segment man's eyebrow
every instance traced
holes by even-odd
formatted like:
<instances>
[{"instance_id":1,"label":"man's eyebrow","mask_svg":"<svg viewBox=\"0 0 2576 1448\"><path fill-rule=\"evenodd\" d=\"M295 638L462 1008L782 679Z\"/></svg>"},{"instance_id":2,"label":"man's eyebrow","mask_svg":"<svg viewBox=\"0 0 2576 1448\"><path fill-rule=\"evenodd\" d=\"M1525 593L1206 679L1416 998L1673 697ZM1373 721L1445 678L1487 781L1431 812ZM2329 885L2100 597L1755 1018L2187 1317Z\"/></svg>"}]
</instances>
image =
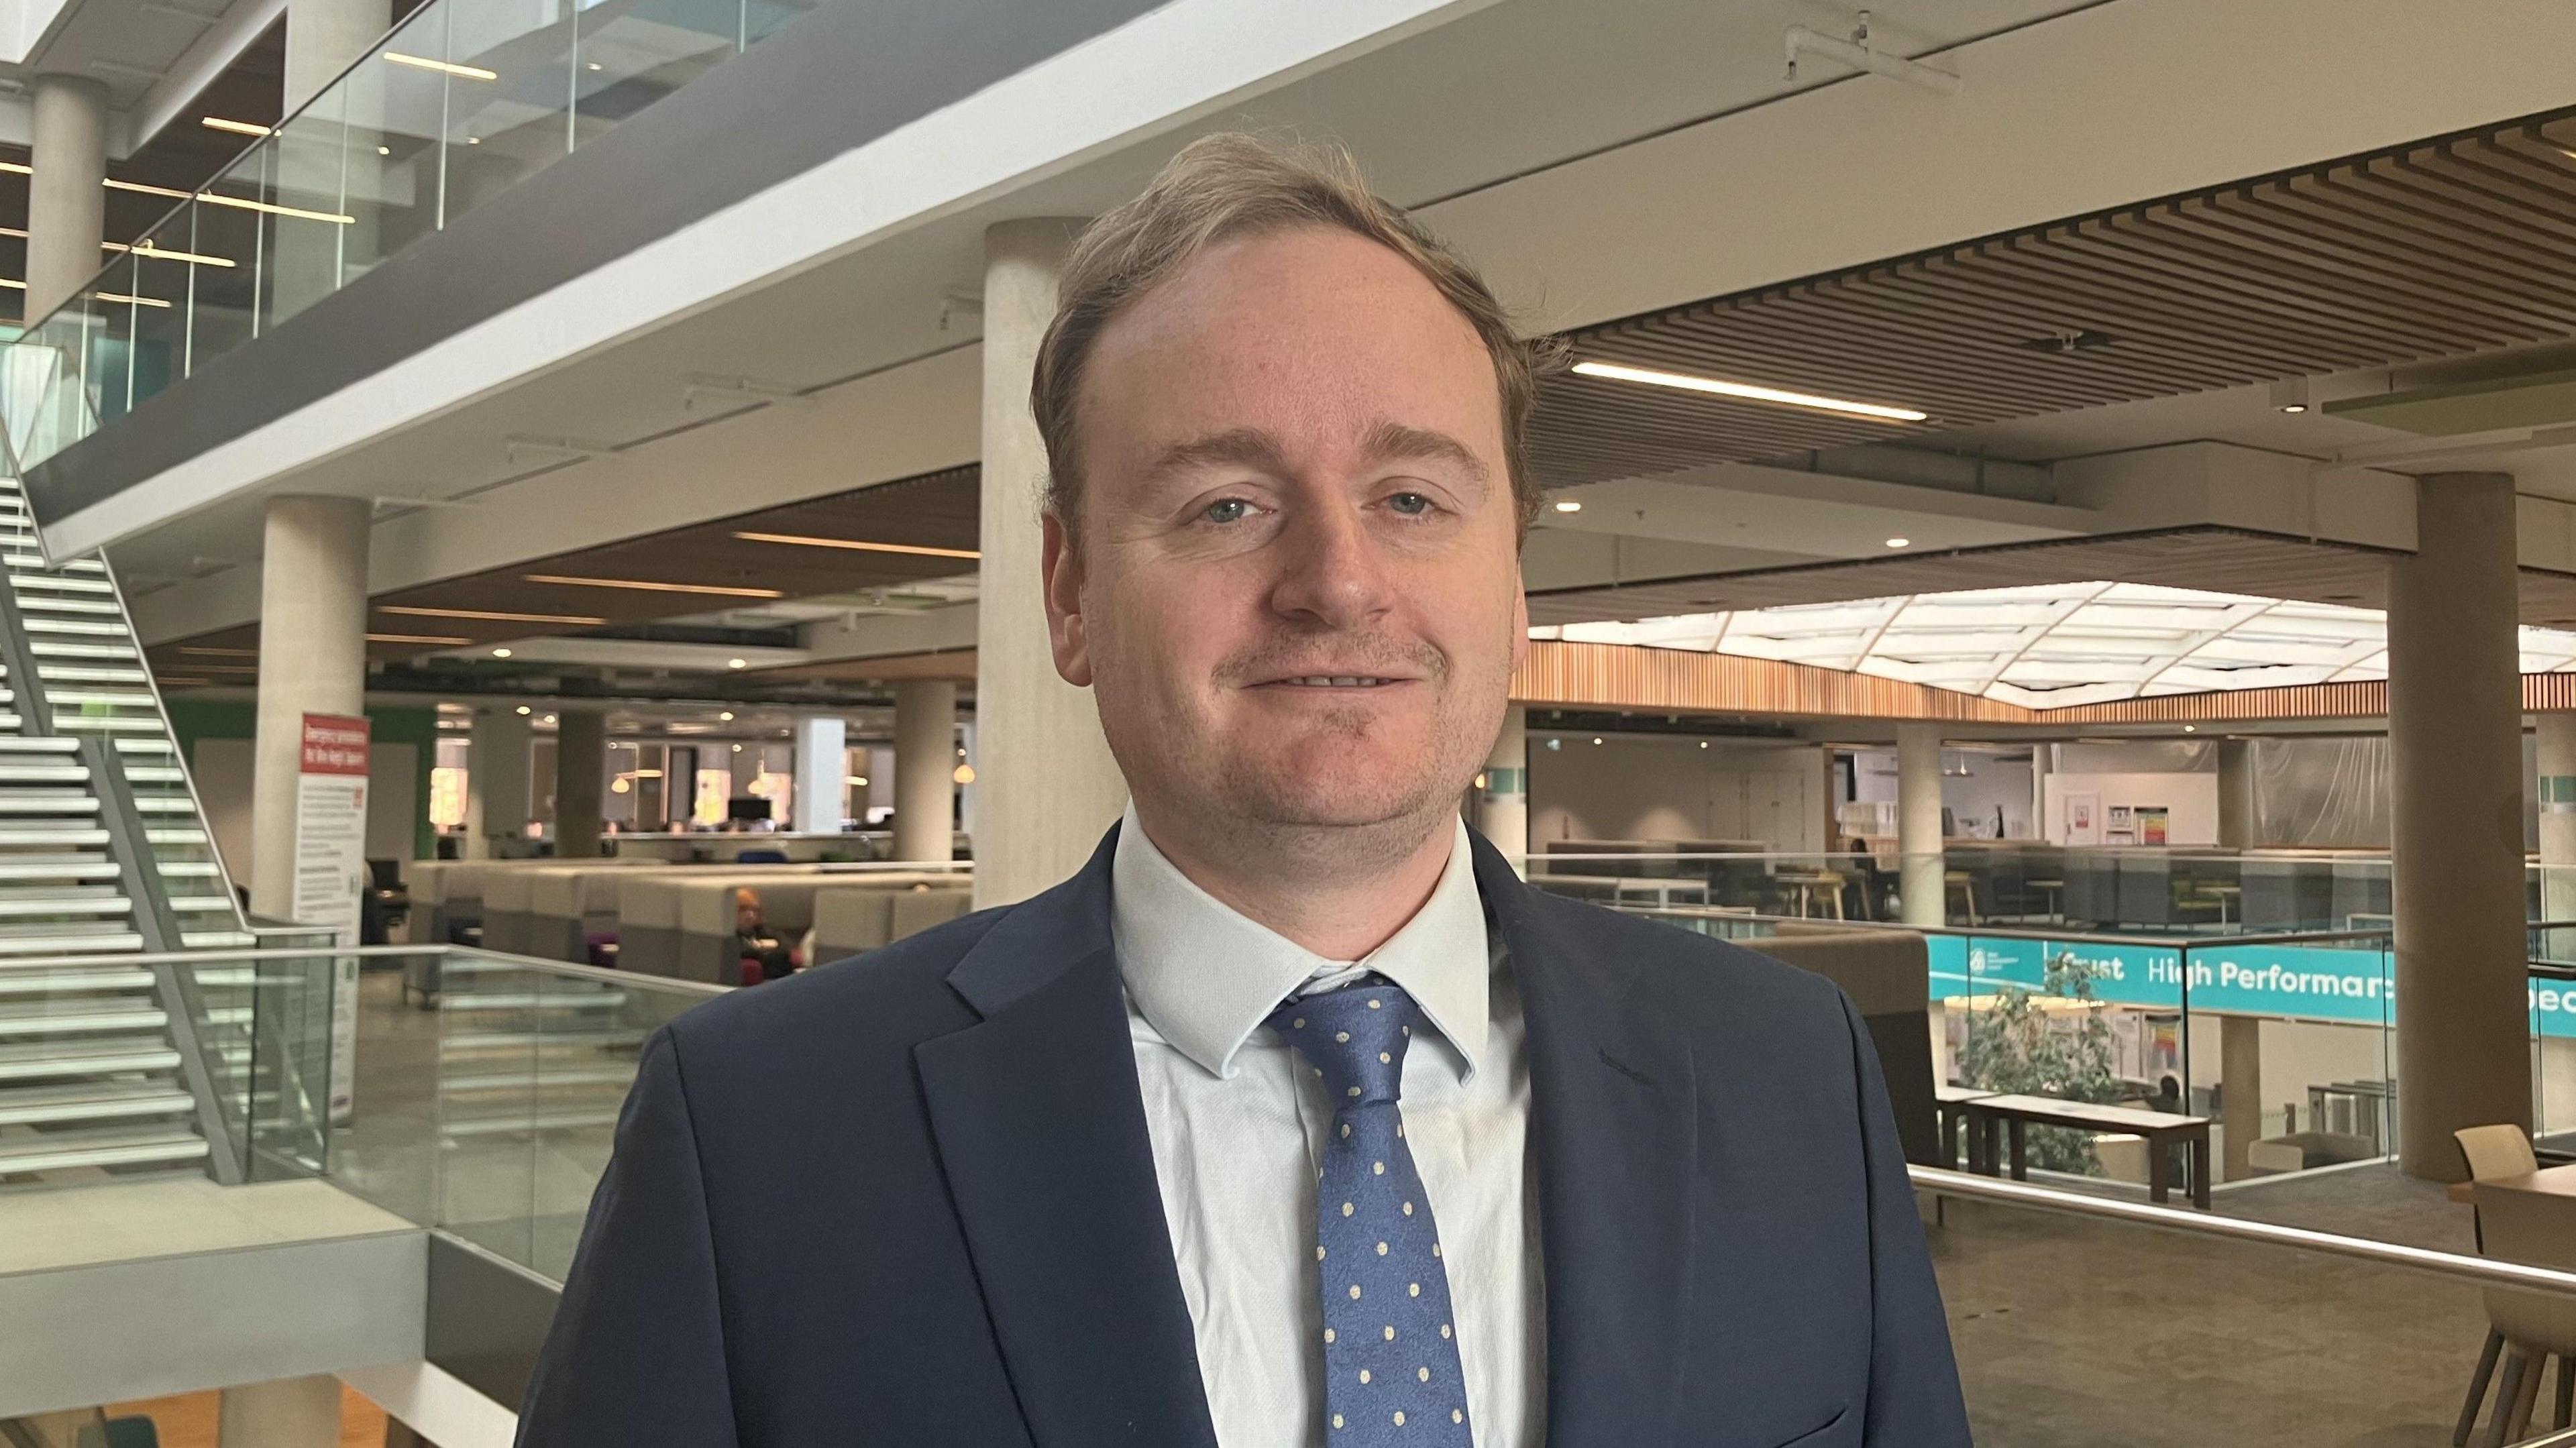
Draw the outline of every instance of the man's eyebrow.
<instances>
[{"instance_id":1,"label":"man's eyebrow","mask_svg":"<svg viewBox=\"0 0 2576 1448\"><path fill-rule=\"evenodd\" d=\"M1284 455L1275 438L1261 429L1243 428L1203 436L1171 445L1162 451L1147 468L1147 477L1158 479L1205 467L1236 466L1274 474L1285 471Z\"/></svg>"},{"instance_id":2,"label":"man's eyebrow","mask_svg":"<svg viewBox=\"0 0 2576 1448\"><path fill-rule=\"evenodd\" d=\"M1468 446L1446 433L1382 420L1370 429L1363 442L1363 452L1375 462L1411 460L1442 461L1457 467L1480 485L1491 482L1488 466Z\"/></svg>"}]
</instances>

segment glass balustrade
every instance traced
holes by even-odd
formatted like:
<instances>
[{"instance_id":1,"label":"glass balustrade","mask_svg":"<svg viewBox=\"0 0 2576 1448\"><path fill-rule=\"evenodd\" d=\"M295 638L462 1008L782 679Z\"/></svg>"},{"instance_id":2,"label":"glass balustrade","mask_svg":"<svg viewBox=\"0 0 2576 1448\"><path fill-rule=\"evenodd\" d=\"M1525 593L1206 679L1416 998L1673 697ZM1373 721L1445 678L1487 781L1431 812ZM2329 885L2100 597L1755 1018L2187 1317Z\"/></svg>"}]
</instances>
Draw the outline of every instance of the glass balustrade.
<instances>
[{"instance_id":1,"label":"glass balustrade","mask_svg":"<svg viewBox=\"0 0 2576 1448\"><path fill-rule=\"evenodd\" d=\"M34 466L204 366L242 347L476 209L813 7L807 0L606 0L529 6L504 0L428 0L321 92L192 194L172 191L179 204L75 295L0 349L0 411L17 468Z\"/></svg>"}]
</instances>

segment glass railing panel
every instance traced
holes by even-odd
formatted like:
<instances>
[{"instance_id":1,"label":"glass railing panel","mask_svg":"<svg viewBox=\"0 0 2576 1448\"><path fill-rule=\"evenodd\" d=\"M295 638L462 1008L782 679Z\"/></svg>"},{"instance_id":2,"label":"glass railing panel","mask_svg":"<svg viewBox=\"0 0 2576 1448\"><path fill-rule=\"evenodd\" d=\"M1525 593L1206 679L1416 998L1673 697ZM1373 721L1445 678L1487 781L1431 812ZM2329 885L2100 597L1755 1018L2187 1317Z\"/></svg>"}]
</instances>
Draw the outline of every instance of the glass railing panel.
<instances>
[{"instance_id":1,"label":"glass railing panel","mask_svg":"<svg viewBox=\"0 0 2576 1448\"><path fill-rule=\"evenodd\" d=\"M2211 1118L2216 1178L2221 1185L2385 1159L2395 1150L2394 956L2387 934L2316 934L2185 945L2185 1044L2192 1113Z\"/></svg>"},{"instance_id":2,"label":"glass railing panel","mask_svg":"<svg viewBox=\"0 0 2576 1448\"><path fill-rule=\"evenodd\" d=\"M573 72L576 148L735 53L742 46L743 0L607 0L575 13L577 66Z\"/></svg>"},{"instance_id":3,"label":"glass railing panel","mask_svg":"<svg viewBox=\"0 0 2576 1448\"><path fill-rule=\"evenodd\" d=\"M346 80L328 89L279 127L261 146L274 155L273 208L265 212L263 244L265 283L259 330L272 330L339 288L352 217L345 202L349 172L347 112L352 87Z\"/></svg>"},{"instance_id":4,"label":"glass railing panel","mask_svg":"<svg viewBox=\"0 0 2576 1448\"><path fill-rule=\"evenodd\" d=\"M2454 1277L2268 1243L2220 1239L1978 1201L1949 1199L1929 1232L1975 1440L1983 1448L2055 1448L2067 1444L2258 1444L2278 1448L2375 1443L2448 1443L2490 1329L2485 1289Z\"/></svg>"},{"instance_id":5,"label":"glass railing panel","mask_svg":"<svg viewBox=\"0 0 2576 1448\"><path fill-rule=\"evenodd\" d=\"M428 1006L437 1013L439 1046L436 1084L438 1203L436 1223L510 1260L523 1263L530 1259L534 1193L533 1126L538 1107L538 1063L545 1043L527 1003L536 990L534 974L502 957L451 951L441 961L437 993Z\"/></svg>"},{"instance_id":6,"label":"glass railing panel","mask_svg":"<svg viewBox=\"0 0 2576 1448\"><path fill-rule=\"evenodd\" d=\"M110 264L95 280L91 298L99 323L93 338L89 367L92 404L101 421L117 418L130 408L135 315L135 262L130 253Z\"/></svg>"},{"instance_id":7,"label":"glass railing panel","mask_svg":"<svg viewBox=\"0 0 2576 1448\"><path fill-rule=\"evenodd\" d=\"M446 177L445 224L451 224L486 202L570 153L575 62L572 31L550 8L530 9L482 0L438 0L446 22L447 53L440 71L447 84L447 120L444 128Z\"/></svg>"},{"instance_id":8,"label":"glass railing panel","mask_svg":"<svg viewBox=\"0 0 2576 1448\"><path fill-rule=\"evenodd\" d=\"M272 955L258 960L251 995L249 1101L249 1173L252 1181L320 1175L327 1170L332 1106L333 1055L337 968L334 955L314 953Z\"/></svg>"},{"instance_id":9,"label":"glass railing panel","mask_svg":"<svg viewBox=\"0 0 2576 1448\"><path fill-rule=\"evenodd\" d=\"M743 44L747 46L766 38L793 20L817 7L819 0L744 0L741 17Z\"/></svg>"},{"instance_id":10,"label":"glass railing panel","mask_svg":"<svg viewBox=\"0 0 2576 1448\"><path fill-rule=\"evenodd\" d=\"M339 284L344 285L439 229L445 160L443 138L451 78L443 71L386 60L381 53L351 69L339 84L346 97L340 153L343 170L338 210L351 219L341 225ZM404 29L404 45L426 49L420 60L443 59L448 7L442 5ZM410 55L409 49L392 49L393 54Z\"/></svg>"},{"instance_id":11,"label":"glass railing panel","mask_svg":"<svg viewBox=\"0 0 2576 1448\"><path fill-rule=\"evenodd\" d=\"M197 268L190 245L193 218L184 210L169 216L136 243L132 252L135 305L133 352L130 364L129 403L155 394L186 373L193 274Z\"/></svg>"},{"instance_id":12,"label":"glass railing panel","mask_svg":"<svg viewBox=\"0 0 2576 1448\"><path fill-rule=\"evenodd\" d=\"M532 1171L529 1255L523 1264L551 1279L562 1280L568 1272L590 1199L607 1166L619 1112L634 1077L640 1046L646 1034L701 997L632 989L620 981L549 974L535 978L541 1012L535 1026L546 1041L536 1061L536 1114L530 1135Z\"/></svg>"}]
</instances>

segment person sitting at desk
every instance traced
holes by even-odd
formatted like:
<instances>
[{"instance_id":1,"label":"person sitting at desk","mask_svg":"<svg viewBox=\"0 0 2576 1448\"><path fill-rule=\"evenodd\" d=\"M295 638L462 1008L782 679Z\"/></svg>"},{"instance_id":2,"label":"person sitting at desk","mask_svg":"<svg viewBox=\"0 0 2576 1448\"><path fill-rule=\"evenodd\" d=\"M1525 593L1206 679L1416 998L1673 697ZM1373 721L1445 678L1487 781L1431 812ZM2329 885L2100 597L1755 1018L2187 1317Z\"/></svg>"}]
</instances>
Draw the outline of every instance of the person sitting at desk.
<instances>
[{"instance_id":1,"label":"person sitting at desk","mask_svg":"<svg viewBox=\"0 0 2576 1448\"><path fill-rule=\"evenodd\" d=\"M757 964L762 982L774 981L793 974L797 968L796 956L766 924L760 898L756 890L743 888L735 891L736 943L738 956L747 964Z\"/></svg>"}]
</instances>

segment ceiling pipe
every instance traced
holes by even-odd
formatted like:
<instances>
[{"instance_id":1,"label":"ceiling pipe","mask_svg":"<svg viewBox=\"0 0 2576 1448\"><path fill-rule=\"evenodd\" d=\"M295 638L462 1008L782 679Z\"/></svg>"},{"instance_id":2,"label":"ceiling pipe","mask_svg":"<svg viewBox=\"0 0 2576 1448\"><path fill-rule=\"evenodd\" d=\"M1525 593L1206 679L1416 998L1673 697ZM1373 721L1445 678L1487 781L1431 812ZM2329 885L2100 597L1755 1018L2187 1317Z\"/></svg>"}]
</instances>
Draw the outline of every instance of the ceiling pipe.
<instances>
[{"instance_id":1,"label":"ceiling pipe","mask_svg":"<svg viewBox=\"0 0 2576 1448\"><path fill-rule=\"evenodd\" d=\"M1870 12L1863 10L1851 40L1836 39L1799 24L1788 28L1784 42L1789 79L1795 80L1801 56L1816 55L1856 69L1878 74L1945 96L1958 94L1962 83L1959 76L1877 49L1869 44Z\"/></svg>"}]
</instances>

